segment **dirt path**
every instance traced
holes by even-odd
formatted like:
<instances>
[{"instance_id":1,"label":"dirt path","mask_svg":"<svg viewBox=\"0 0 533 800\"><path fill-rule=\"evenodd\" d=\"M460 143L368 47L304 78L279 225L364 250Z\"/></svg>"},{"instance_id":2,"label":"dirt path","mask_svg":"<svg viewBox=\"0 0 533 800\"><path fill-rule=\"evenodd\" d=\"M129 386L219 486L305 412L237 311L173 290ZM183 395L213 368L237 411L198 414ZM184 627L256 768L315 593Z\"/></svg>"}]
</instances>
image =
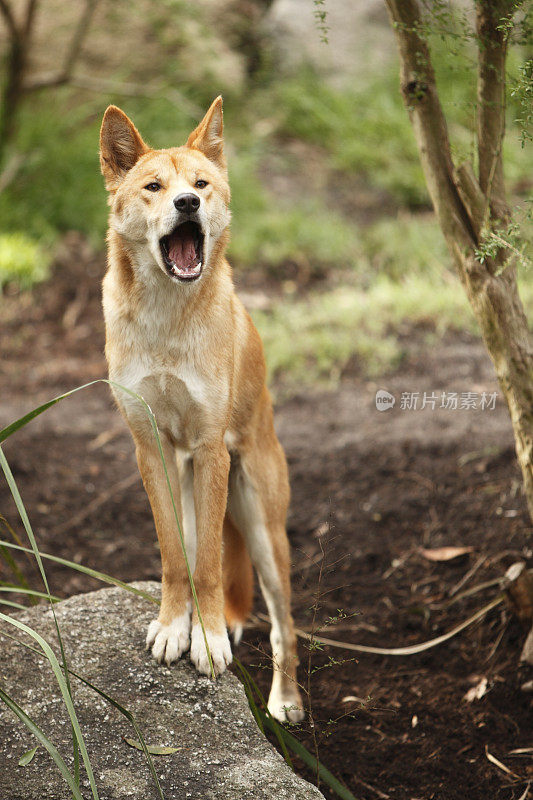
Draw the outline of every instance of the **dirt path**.
<instances>
[{"instance_id":1,"label":"dirt path","mask_svg":"<svg viewBox=\"0 0 533 800\"><path fill-rule=\"evenodd\" d=\"M312 627L314 598L320 595L317 623L339 618L324 628L324 635L343 640L385 646L418 643L450 628L493 597L493 588L448 606L449 595L466 578L464 589L499 576L512 561L532 557L527 514L520 493L510 425L499 393L494 410L401 409L401 393L435 394L439 406L442 394L475 392L478 404L482 394L497 392L490 365L479 342L457 336L422 354L418 346L401 371L375 384L346 376L336 393L303 394L277 408L277 428L288 455L293 495L289 524L293 553L294 612L299 627ZM299 735L311 748L316 732L321 760L360 798L518 799L526 787L487 761L485 748L526 780L532 762L509 755L511 750L530 745L531 696L520 688L531 676L516 667L523 632L504 610L498 610L447 644L423 655L402 659L362 656L338 649L310 652L301 644L302 678L309 673L315 728L306 725ZM159 578L160 564L152 519L137 471L130 437L103 386L95 387L52 409L6 443L5 448L42 549L108 572L125 580ZM64 270L31 301L6 300L0 342L4 355L1 378L0 425L4 424L57 393L105 374L102 325L97 286L102 264L93 261L80 271ZM269 682L266 632L260 622L249 627L238 652L265 691ZM64 596L96 586L79 574L49 567L52 590ZM447 545L471 546L473 552L448 563L429 562L420 549ZM378 412L374 401L377 388L391 392L397 400L393 410ZM6 488L2 486L0 510L23 536ZM463 695L484 676L488 689L482 699L468 704ZM37 584L34 567L21 560L25 572ZM256 610L264 610L258 596Z\"/></svg>"}]
</instances>

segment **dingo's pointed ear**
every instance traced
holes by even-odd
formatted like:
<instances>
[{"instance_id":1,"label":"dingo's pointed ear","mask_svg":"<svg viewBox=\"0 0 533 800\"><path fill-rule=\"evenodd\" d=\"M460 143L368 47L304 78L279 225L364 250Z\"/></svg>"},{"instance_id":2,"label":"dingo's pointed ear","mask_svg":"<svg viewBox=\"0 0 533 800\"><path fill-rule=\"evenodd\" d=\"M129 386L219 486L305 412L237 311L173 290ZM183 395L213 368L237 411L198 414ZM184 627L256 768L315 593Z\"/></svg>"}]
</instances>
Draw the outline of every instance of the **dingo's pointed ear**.
<instances>
[{"instance_id":1,"label":"dingo's pointed ear","mask_svg":"<svg viewBox=\"0 0 533 800\"><path fill-rule=\"evenodd\" d=\"M222 97L220 96L215 99L204 117L198 126L190 135L187 142L187 146L201 151L208 158L224 170L226 169L226 164L223 146L223 126Z\"/></svg>"},{"instance_id":2,"label":"dingo's pointed ear","mask_svg":"<svg viewBox=\"0 0 533 800\"><path fill-rule=\"evenodd\" d=\"M100 134L100 157L101 169L104 176L107 189L111 191L116 190L126 174L135 164L142 155L149 150L136 128L124 112L112 105L107 108L103 118Z\"/></svg>"}]
</instances>

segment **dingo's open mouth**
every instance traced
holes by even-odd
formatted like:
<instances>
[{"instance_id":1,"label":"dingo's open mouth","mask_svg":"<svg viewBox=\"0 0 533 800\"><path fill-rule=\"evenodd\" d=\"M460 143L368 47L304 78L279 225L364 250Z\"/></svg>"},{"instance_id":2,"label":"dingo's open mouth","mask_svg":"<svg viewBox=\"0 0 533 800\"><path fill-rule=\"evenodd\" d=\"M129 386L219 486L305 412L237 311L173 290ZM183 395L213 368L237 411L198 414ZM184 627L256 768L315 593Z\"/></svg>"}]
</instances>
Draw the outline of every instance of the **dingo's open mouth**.
<instances>
[{"instance_id":1,"label":"dingo's open mouth","mask_svg":"<svg viewBox=\"0 0 533 800\"><path fill-rule=\"evenodd\" d=\"M195 280L200 277L202 271L204 235L200 227L196 222L188 221L178 226L168 235L160 238L160 246L165 266L169 275L183 281Z\"/></svg>"}]
</instances>

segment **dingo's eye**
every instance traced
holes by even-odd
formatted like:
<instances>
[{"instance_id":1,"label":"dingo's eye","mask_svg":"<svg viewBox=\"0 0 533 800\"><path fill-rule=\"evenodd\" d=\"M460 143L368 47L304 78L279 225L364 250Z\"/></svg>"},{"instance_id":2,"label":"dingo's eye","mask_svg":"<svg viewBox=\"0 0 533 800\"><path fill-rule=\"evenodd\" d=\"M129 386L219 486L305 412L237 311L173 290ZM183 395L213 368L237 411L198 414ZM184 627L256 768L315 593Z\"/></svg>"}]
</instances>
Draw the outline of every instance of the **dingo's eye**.
<instances>
[{"instance_id":1,"label":"dingo's eye","mask_svg":"<svg viewBox=\"0 0 533 800\"><path fill-rule=\"evenodd\" d=\"M160 190L162 186L158 183L156 182L152 182L150 183L144 187L145 189L152 192L156 192Z\"/></svg>"},{"instance_id":2,"label":"dingo's eye","mask_svg":"<svg viewBox=\"0 0 533 800\"><path fill-rule=\"evenodd\" d=\"M206 187L208 184L208 182L204 180L200 179L201 180L197 180L195 184L195 188L201 189Z\"/></svg>"}]
</instances>

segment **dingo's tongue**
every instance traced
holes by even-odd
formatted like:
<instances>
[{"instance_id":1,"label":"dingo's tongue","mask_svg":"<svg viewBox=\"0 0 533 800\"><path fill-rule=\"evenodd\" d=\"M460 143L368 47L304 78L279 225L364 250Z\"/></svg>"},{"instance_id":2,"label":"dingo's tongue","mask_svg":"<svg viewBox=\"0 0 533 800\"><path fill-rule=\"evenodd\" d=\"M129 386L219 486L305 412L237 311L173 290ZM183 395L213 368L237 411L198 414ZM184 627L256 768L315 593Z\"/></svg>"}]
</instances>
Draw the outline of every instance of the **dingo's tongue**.
<instances>
[{"instance_id":1,"label":"dingo's tongue","mask_svg":"<svg viewBox=\"0 0 533 800\"><path fill-rule=\"evenodd\" d=\"M168 243L168 254L171 261L180 269L185 269L196 265L197 261L195 235L195 227L186 223L182 225L169 236Z\"/></svg>"}]
</instances>

